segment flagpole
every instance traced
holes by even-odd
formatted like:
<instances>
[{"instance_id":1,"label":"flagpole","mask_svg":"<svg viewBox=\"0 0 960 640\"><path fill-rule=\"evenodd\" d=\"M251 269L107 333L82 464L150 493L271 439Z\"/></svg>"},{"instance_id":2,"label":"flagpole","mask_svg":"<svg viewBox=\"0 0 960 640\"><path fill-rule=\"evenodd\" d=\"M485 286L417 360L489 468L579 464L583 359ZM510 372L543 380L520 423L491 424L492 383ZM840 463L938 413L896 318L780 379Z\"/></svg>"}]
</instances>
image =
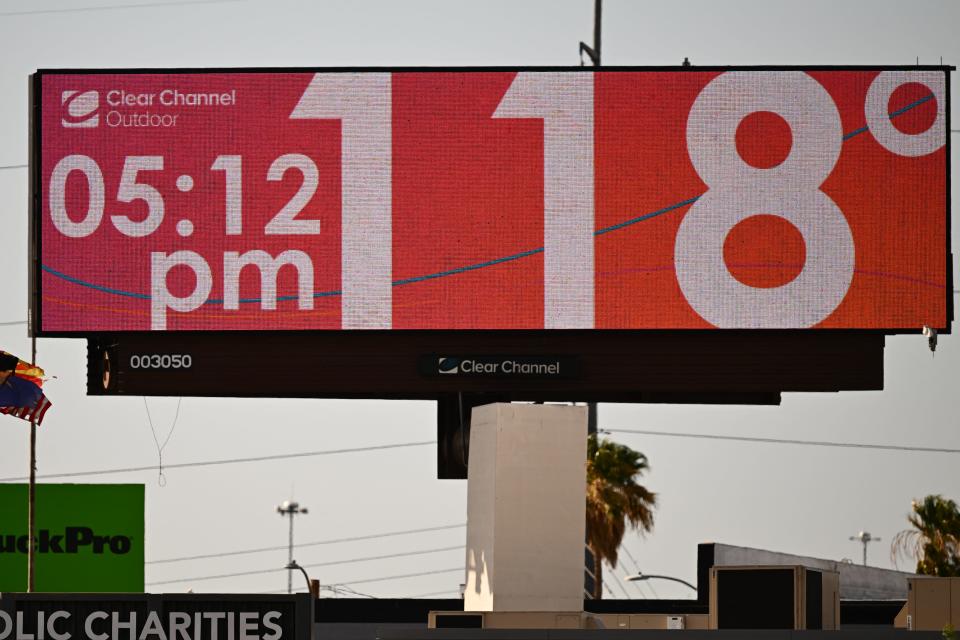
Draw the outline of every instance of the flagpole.
<instances>
[{"instance_id":1,"label":"flagpole","mask_svg":"<svg viewBox=\"0 0 960 640\"><path fill-rule=\"evenodd\" d=\"M27 569L28 573L27 592L31 593L35 591L35 508L36 454L36 415L34 411L31 415L30 423L29 470L28 499L28 540ZM31 331L31 365L36 365L36 336Z\"/></svg>"},{"instance_id":2,"label":"flagpole","mask_svg":"<svg viewBox=\"0 0 960 640\"><path fill-rule=\"evenodd\" d=\"M31 339L31 365L35 367L37 360L37 314L39 302L37 298L39 265L37 255L39 232L39 213L36 198L30 198L28 211L30 222L28 236L30 268L28 275L29 282L28 295L28 326ZM32 411L30 421L28 506L27 593L35 592L35 564L36 556L35 543L36 537L35 508L36 473L36 434L37 420L36 411ZM39 157L39 147L32 143L29 157L29 165L28 172L32 193L39 193L40 181L37 161ZM33 131L39 111L37 98L38 76L34 75L28 85L30 130Z\"/></svg>"}]
</instances>

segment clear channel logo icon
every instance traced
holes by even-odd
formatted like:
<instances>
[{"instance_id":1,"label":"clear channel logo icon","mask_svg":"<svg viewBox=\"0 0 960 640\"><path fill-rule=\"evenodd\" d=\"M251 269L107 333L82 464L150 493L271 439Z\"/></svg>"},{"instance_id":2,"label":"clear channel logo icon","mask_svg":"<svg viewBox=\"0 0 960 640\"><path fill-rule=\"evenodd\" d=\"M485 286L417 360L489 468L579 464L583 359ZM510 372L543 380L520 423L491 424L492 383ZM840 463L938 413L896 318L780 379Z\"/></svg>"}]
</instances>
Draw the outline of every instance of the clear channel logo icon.
<instances>
[{"instance_id":1,"label":"clear channel logo icon","mask_svg":"<svg viewBox=\"0 0 960 640\"><path fill-rule=\"evenodd\" d=\"M93 128L99 126L99 92L94 90L84 91L67 90L62 92L61 105L62 103L61 123L64 128Z\"/></svg>"},{"instance_id":2,"label":"clear channel logo icon","mask_svg":"<svg viewBox=\"0 0 960 640\"><path fill-rule=\"evenodd\" d=\"M457 375L460 371L460 358L444 357L440 357L438 360L438 370L440 374Z\"/></svg>"}]
</instances>

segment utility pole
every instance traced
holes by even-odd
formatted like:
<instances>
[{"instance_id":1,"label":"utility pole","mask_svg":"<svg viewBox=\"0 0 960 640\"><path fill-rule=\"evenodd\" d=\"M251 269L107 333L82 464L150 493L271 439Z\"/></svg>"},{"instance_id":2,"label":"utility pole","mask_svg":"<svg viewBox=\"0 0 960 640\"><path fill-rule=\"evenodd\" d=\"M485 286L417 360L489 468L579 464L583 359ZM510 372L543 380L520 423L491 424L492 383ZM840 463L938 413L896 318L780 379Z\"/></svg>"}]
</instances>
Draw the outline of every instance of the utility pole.
<instances>
[{"instance_id":1,"label":"utility pole","mask_svg":"<svg viewBox=\"0 0 960 640\"><path fill-rule=\"evenodd\" d=\"M583 64L583 53L586 53L592 62L594 67L600 67L601 61L601 38L602 16L602 0L595 0L594 23L594 38L592 47L581 41L579 45L581 60L581 67ZM593 435L597 433L597 402L588 402L588 435Z\"/></svg>"},{"instance_id":2,"label":"utility pole","mask_svg":"<svg viewBox=\"0 0 960 640\"><path fill-rule=\"evenodd\" d=\"M581 59L581 67L583 64L583 53L586 53L595 67L599 67L601 63L601 50L602 0L595 0L594 23L594 38L592 47L581 41L579 44L579 48Z\"/></svg>"},{"instance_id":3,"label":"utility pole","mask_svg":"<svg viewBox=\"0 0 960 640\"><path fill-rule=\"evenodd\" d=\"M584 52L589 57L594 67L600 67L601 61L602 0L594 0L594 24L593 43L592 47L581 41L579 45L579 51L582 67ZM592 597L597 588L597 579L596 574L600 573L599 568L600 560L593 553L589 545L589 537L585 541L584 591L588 593L588 597ZM588 437L597 434L598 426L597 402L588 402Z\"/></svg>"},{"instance_id":4,"label":"utility pole","mask_svg":"<svg viewBox=\"0 0 960 640\"><path fill-rule=\"evenodd\" d=\"M288 587L287 594L292 593L292 574L293 568L298 568L293 559L294 537L294 516L300 514L308 514L308 509L300 506L296 501L285 501L277 507L277 512L282 516L286 515L289 516L288 566Z\"/></svg>"},{"instance_id":5,"label":"utility pole","mask_svg":"<svg viewBox=\"0 0 960 640\"><path fill-rule=\"evenodd\" d=\"M867 566L867 550L870 542L876 542L882 539L879 537L874 537L868 532L864 531L860 531L856 536L850 536L849 540L854 541L860 541L863 546L863 566Z\"/></svg>"}]
</instances>

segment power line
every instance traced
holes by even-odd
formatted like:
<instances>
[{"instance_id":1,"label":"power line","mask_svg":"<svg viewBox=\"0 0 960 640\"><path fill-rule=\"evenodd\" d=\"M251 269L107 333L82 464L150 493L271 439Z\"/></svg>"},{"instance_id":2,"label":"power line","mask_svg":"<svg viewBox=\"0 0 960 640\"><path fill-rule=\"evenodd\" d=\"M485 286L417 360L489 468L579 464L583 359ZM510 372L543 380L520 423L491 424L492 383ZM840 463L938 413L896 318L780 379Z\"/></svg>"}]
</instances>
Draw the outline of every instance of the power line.
<instances>
[{"instance_id":1,"label":"power line","mask_svg":"<svg viewBox=\"0 0 960 640\"><path fill-rule=\"evenodd\" d=\"M178 0L180 1L162 2L152 2L122 5L108 5L55 9L30 10L6 12L0 12L0 16L20 16L31 15L99 11L165 7L193 5L233 3L245 1L243 0Z\"/></svg>"},{"instance_id":2,"label":"power line","mask_svg":"<svg viewBox=\"0 0 960 640\"><path fill-rule=\"evenodd\" d=\"M609 586L608 581L604 581L601 583L603 588L610 597L610 599L616 599L616 596Z\"/></svg>"},{"instance_id":3,"label":"power line","mask_svg":"<svg viewBox=\"0 0 960 640\"><path fill-rule=\"evenodd\" d=\"M424 441L339 449L239 458L189 462L164 465L165 469L198 467L289 459L384 450L431 445L435 445L437 441ZM37 475L36 478L57 478L115 474L154 470L156 465L147 466L71 472ZM19 477L0 478L0 482L16 482L29 479L25 476Z\"/></svg>"},{"instance_id":4,"label":"power line","mask_svg":"<svg viewBox=\"0 0 960 640\"><path fill-rule=\"evenodd\" d=\"M660 599L660 597L653 584L649 584L646 586L648 586L654 595L655 600L656 599Z\"/></svg>"},{"instance_id":5,"label":"power line","mask_svg":"<svg viewBox=\"0 0 960 640\"><path fill-rule=\"evenodd\" d=\"M287 571L285 568L272 568L270 569L265 569L204 576L200 576L188 578L158 581L145 583L145 586L151 586L178 583L183 582L202 581L255 575L259 575L276 572Z\"/></svg>"},{"instance_id":6,"label":"power line","mask_svg":"<svg viewBox=\"0 0 960 640\"><path fill-rule=\"evenodd\" d=\"M344 593L348 595L356 595L371 599L377 599L377 596L357 591L351 588L341 584L334 584L327 588L337 595ZM325 587L321 586L321 590Z\"/></svg>"},{"instance_id":7,"label":"power line","mask_svg":"<svg viewBox=\"0 0 960 640\"><path fill-rule=\"evenodd\" d=\"M19 164L15 165L0 165L0 170L8 170L15 169L26 168L29 166L26 164ZM5 14L0 14L0 15L4 15Z\"/></svg>"},{"instance_id":8,"label":"power line","mask_svg":"<svg viewBox=\"0 0 960 640\"><path fill-rule=\"evenodd\" d=\"M625 599L630 600L631 598L630 594L627 592L622 583L622 577L617 575L616 570L613 566L608 563L608 575L614 578L614 580L609 581L616 585L618 591L622 594Z\"/></svg>"},{"instance_id":9,"label":"power line","mask_svg":"<svg viewBox=\"0 0 960 640\"><path fill-rule=\"evenodd\" d=\"M456 524L404 530L344 538L326 540L297 544L295 548L350 542L412 534L466 527L466 523ZM287 550L287 545L266 547L181 557L170 558L145 562L145 564L158 564L241 555L281 550Z\"/></svg>"},{"instance_id":10,"label":"power line","mask_svg":"<svg viewBox=\"0 0 960 640\"><path fill-rule=\"evenodd\" d=\"M320 585L321 591L330 591L336 594L343 593L357 595L372 599L380 599L380 597L356 591L346 585L351 584L355 584L361 581L355 581L352 583L338 583L330 585ZM399 576L391 576L369 580L372 581L379 581L426 575L434 575L463 570L459 567L459 568L426 572L421 574L407 574ZM459 589L447 589L447 590L418 594L410 596L402 596L396 599L404 599L427 598L433 596L452 594L460 595ZM268 594L287 594L287 589L285 589L262 592L259 593ZM304 588L294 588L294 593L305 592Z\"/></svg>"},{"instance_id":11,"label":"power line","mask_svg":"<svg viewBox=\"0 0 960 640\"><path fill-rule=\"evenodd\" d=\"M300 565L306 568L323 567L360 562L423 555L464 549L464 545L456 545L447 547L407 552L401 552L376 556L371 556L346 560L340 560L306 564Z\"/></svg>"},{"instance_id":12,"label":"power line","mask_svg":"<svg viewBox=\"0 0 960 640\"><path fill-rule=\"evenodd\" d=\"M442 595L456 594L459 598L460 593L459 589L446 589L446 590L424 593L407 596L402 596L399 598L404 599L428 598Z\"/></svg>"},{"instance_id":13,"label":"power line","mask_svg":"<svg viewBox=\"0 0 960 640\"><path fill-rule=\"evenodd\" d=\"M464 572L464 567L462 566L452 568L414 573L388 576L376 578L348 581L337 584L344 585L351 585L368 583L415 577L434 575L456 572Z\"/></svg>"},{"instance_id":14,"label":"power line","mask_svg":"<svg viewBox=\"0 0 960 640\"><path fill-rule=\"evenodd\" d=\"M25 320L21 321L0 322L0 326L6 326L25 325L29 322Z\"/></svg>"},{"instance_id":15,"label":"power line","mask_svg":"<svg viewBox=\"0 0 960 640\"><path fill-rule=\"evenodd\" d=\"M254 593L267 595L280 594L288 595L288 590L285 588L282 589L256 592ZM292 593L306 593L307 591L305 587L294 587ZM320 586L321 591L330 589L324 585Z\"/></svg>"},{"instance_id":16,"label":"power line","mask_svg":"<svg viewBox=\"0 0 960 640\"><path fill-rule=\"evenodd\" d=\"M627 546L624 544L619 548L624 551L629 559L638 575L642 574L642 571L639 564L630 552ZM631 582L645 598L649 596L648 595L645 590L641 589L643 581L636 580Z\"/></svg>"},{"instance_id":17,"label":"power line","mask_svg":"<svg viewBox=\"0 0 960 640\"><path fill-rule=\"evenodd\" d=\"M339 584L332 585L320 585L320 591L328 591L337 596L344 594L360 596L371 599L377 599L379 597L356 591L345 587ZM287 594L288 592L286 588L283 589L261 592L263 594ZM293 588L293 593L307 593L305 587Z\"/></svg>"},{"instance_id":18,"label":"power line","mask_svg":"<svg viewBox=\"0 0 960 640\"><path fill-rule=\"evenodd\" d=\"M622 429L603 429L611 433L622 433L668 437L748 442L774 444L790 444L794 445L866 449L877 450L937 453L960 453L960 449L909 446L903 445L883 445L877 444L783 439L720 435L670 432L644 430Z\"/></svg>"},{"instance_id":19,"label":"power line","mask_svg":"<svg viewBox=\"0 0 960 640\"><path fill-rule=\"evenodd\" d=\"M639 564L632 555L626 545L621 546L621 548L627 554L634 566L638 576L642 574L642 570ZM644 584L649 581L633 580L630 584L639 585L645 585L653 594L655 599L659 599L659 595L652 584ZM644 593L644 597L648 597L645 592Z\"/></svg>"},{"instance_id":20,"label":"power line","mask_svg":"<svg viewBox=\"0 0 960 640\"><path fill-rule=\"evenodd\" d=\"M459 549L463 549L462 545L456 546L380 555L317 563L301 564L304 568L321 567L370 561L430 554ZM285 571L285 568L263 569L212 575L200 576L178 579L171 579L145 583L147 586L162 585L183 582L194 582L262 574Z\"/></svg>"}]
</instances>

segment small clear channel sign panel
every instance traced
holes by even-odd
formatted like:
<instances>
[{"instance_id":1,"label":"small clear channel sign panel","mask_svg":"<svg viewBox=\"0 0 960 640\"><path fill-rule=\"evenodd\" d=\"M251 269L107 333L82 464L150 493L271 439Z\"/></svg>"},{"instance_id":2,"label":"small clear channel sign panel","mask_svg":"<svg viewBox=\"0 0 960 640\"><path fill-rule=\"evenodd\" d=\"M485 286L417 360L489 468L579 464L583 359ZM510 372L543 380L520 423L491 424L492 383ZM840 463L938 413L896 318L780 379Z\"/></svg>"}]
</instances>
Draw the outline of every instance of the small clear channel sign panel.
<instances>
[{"instance_id":1,"label":"small clear channel sign panel","mask_svg":"<svg viewBox=\"0 0 960 640\"><path fill-rule=\"evenodd\" d=\"M418 367L420 374L429 377L515 378L574 378L579 376L581 371L581 363L579 358L572 356L521 356L480 354L476 355L450 355L430 354L419 358Z\"/></svg>"},{"instance_id":2,"label":"small clear channel sign panel","mask_svg":"<svg viewBox=\"0 0 960 640\"><path fill-rule=\"evenodd\" d=\"M35 73L34 185L38 329L41 336L120 331L322 330L811 328L916 331L925 325L948 331L952 315L948 209L949 67L889 68L498 69L257 71L44 71Z\"/></svg>"}]
</instances>

